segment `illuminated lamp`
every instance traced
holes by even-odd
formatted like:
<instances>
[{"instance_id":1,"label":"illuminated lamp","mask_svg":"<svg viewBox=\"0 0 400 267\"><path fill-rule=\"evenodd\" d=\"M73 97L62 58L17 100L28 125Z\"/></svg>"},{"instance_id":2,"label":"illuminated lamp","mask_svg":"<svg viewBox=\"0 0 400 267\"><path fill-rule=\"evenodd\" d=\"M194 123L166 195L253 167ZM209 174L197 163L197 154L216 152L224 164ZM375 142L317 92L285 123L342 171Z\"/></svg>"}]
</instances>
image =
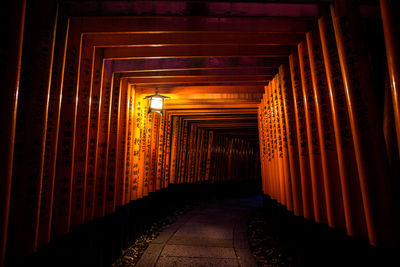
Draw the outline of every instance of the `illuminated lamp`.
<instances>
[{"instance_id":1,"label":"illuminated lamp","mask_svg":"<svg viewBox=\"0 0 400 267\"><path fill-rule=\"evenodd\" d=\"M170 98L159 94L159 92L157 88L155 90L155 94L144 97L147 99L149 99L149 108L148 112L157 112L161 114L163 113L164 105L164 99L168 98Z\"/></svg>"}]
</instances>

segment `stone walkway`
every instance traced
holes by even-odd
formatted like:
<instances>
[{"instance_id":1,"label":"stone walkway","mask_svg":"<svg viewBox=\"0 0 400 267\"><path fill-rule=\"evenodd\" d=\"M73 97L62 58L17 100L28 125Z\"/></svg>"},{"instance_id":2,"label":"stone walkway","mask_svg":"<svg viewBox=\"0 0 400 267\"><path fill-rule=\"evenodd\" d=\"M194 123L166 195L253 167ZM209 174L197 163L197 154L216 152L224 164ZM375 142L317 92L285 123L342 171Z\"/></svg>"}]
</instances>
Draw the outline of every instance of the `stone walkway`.
<instances>
[{"instance_id":1,"label":"stone walkway","mask_svg":"<svg viewBox=\"0 0 400 267\"><path fill-rule=\"evenodd\" d=\"M213 266L224 267L238 266L243 267L250 267L257 266L253 257L249 249L246 230L246 222L248 217L253 210L262 205L262 201L261 197L253 197L249 198L241 198L225 200L218 200L212 203L204 204L182 216L168 228L161 233L157 239L153 240L138 262L136 266L143 267L157 266L161 267L180 266L193 266L209 267Z\"/></svg>"}]
</instances>

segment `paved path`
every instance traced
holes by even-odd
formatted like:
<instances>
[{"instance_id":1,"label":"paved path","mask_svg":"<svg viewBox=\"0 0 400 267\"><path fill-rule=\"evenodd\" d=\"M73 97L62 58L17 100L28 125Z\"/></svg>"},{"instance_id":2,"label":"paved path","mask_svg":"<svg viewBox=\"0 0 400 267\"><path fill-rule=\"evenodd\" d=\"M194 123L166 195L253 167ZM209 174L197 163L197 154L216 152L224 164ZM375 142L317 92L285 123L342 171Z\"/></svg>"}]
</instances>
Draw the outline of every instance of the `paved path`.
<instances>
[{"instance_id":1,"label":"paved path","mask_svg":"<svg viewBox=\"0 0 400 267\"><path fill-rule=\"evenodd\" d=\"M160 234L160 236L152 242L142 256L136 266L143 267L158 266L156 267L185 266L196 267L194 266L209 267L213 266L224 267L236 266L245 267L250 267L257 266L249 249L246 230L246 222L249 215L254 209L262 205L261 197L253 197L251 198L241 198L226 200L219 200L208 204L204 204L182 216L174 223Z\"/></svg>"}]
</instances>

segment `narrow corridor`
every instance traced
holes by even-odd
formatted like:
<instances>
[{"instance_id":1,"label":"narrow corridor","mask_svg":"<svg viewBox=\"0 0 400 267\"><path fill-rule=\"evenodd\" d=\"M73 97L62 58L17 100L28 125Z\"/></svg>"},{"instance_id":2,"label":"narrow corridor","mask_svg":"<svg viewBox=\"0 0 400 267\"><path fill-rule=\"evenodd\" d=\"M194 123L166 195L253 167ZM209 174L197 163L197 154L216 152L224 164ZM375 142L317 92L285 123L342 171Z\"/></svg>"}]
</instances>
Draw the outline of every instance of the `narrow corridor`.
<instances>
[{"instance_id":1,"label":"narrow corridor","mask_svg":"<svg viewBox=\"0 0 400 267\"><path fill-rule=\"evenodd\" d=\"M206 203L182 216L173 224L160 234L160 236L152 242L145 252L136 266L142 267L155 266L161 266L165 267L174 266L240 266L244 267L257 266L249 249L246 230L246 223L249 216L253 210L262 206L262 197L252 197L250 198L241 198L222 200Z\"/></svg>"}]
</instances>

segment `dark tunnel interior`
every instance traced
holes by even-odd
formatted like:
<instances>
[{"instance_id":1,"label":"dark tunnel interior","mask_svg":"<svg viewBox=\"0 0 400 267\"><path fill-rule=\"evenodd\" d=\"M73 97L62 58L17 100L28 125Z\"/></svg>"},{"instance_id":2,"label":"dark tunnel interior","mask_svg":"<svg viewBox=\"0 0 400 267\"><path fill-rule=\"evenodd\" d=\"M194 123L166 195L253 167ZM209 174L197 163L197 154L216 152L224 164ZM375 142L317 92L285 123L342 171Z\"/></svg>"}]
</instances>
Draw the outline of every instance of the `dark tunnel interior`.
<instances>
[{"instance_id":1,"label":"dark tunnel interior","mask_svg":"<svg viewBox=\"0 0 400 267\"><path fill-rule=\"evenodd\" d=\"M230 199L254 197L268 222L268 229L287 250L291 258L290 266L386 266L382 261L397 260L394 252L399 250L400 142L400 35L399 0L277 0L257 1L189 0L185 1L83 0L14 0L6 5L1 17L0 72L1 130L0 157L0 266L25 266L33 263L43 266L111 266L152 224L189 205ZM288 266L283 264L257 262L261 266ZM239 261L238 266L254 266ZM340 263L346 256L353 259Z\"/></svg>"}]
</instances>

